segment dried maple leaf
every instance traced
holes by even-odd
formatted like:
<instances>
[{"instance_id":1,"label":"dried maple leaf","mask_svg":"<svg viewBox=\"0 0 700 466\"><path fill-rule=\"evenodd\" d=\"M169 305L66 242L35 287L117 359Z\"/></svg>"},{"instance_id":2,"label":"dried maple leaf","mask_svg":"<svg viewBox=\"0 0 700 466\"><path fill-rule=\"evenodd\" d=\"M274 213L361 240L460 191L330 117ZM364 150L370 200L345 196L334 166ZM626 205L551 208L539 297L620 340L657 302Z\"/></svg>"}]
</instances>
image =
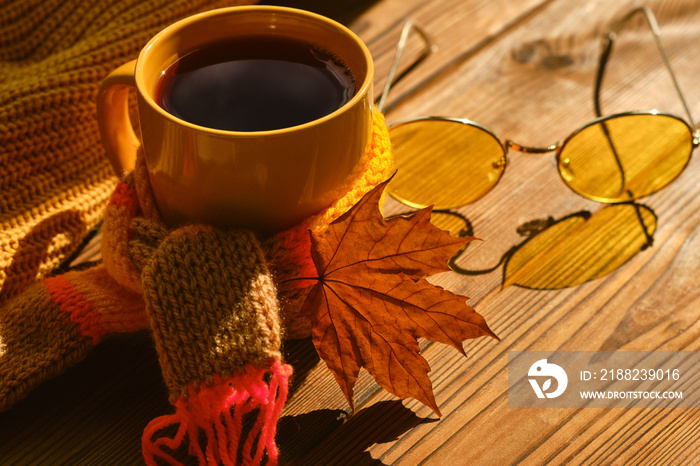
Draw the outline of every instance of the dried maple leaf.
<instances>
[{"instance_id":1,"label":"dried maple leaf","mask_svg":"<svg viewBox=\"0 0 700 466\"><path fill-rule=\"evenodd\" d=\"M309 293L301 311L310 315L313 327L312 336L315 347L333 374L353 409L353 389L361 367L365 367L383 388L401 398L413 397L440 415L428 375L430 368L427 362L419 353L417 338L421 337L453 346L464 354L462 340L488 335L497 338L480 315L465 303L466 299L429 283L424 276L449 270L447 260L473 238L456 238L430 224L431 208L421 210L411 216L384 220L377 206L387 183L383 183L364 196L360 202L330 225L329 229L319 234L311 233L311 254L318 273L317 281Z\"/></svg>"}]
</instances>

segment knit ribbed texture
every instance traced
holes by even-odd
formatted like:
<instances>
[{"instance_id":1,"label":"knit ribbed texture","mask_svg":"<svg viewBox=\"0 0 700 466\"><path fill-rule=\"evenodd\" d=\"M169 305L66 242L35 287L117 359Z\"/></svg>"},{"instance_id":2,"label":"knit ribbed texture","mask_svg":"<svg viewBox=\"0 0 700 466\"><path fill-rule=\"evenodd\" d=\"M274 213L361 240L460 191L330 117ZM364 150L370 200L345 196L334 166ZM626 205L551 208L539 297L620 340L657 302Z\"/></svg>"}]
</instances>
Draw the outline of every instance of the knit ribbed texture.
<instances>
[{"instance_id":1,"label":"knit ribbed texture","mask_svg":"<svg viewBox=\"0 0 700 466\"><path fill-rule=\"evenodd\" d=\"M87 355L91 348L99 342L105 334L116 332L132 332L147 327L147 321L142 297L126 290L112 279L103 265L46 279L25 289L21 294L10 299L0 308L0 411L4 411L44 381L61 373Z\"/></svg>"},{"instance_id":2,"label":"knit ribbed texture","mask_svg":"<svg viewBox=\"0 0 700 466\"><path fill-rule=\"evenodd\" d=\"M5 410L24 396L42 381L61 373L69 366L82 359L88 352L91 346L91 339L81 336L78 328L70 322L70 315L60 311L60 304L53 302L43 283L31 286L22 296L10 301L0 314L0 328L2 328L2 352L6 355L0 369L0 411ZM42 322L41 326L35 325L34 320Z\"/></svg>"},{"instance_id":3,"label":"knit ribbed texture","mask_svg":"<svg viewBox=\"0 0 700 466\"><path fill-rule=\"evenodd\" d=\"M315 276L310 254L309 228L320 231L355 204L368 190L388 177L392 169L389 139L382 115L375 113L372 142L353 175L339 190L337 202L304 223L266 240L264 247L253 232L241 230L224 231L201 225L189 225L172 231L163 224L155 207L141 153L134 171L116 186L105 213L102 246L103 265L49 278L0 305L0 411L6 409L43 381L58 374L82 358L108 333L134 331L148 326L152 329L161 367L175 412L158 417L145 426L141 448L147 465L179 464L178 458L189 454L201 464L277 464L278 452L275 443L276 424L285 402L292 368L282 362L280 348L285 327L293 338L309 336L310 323L298 312L311 283L297 278ZM243 429L244 418L254 417L251 429Z\"/></svg>"},{"instance_id":4,"label":"knit ribbed texture","mask_svg":"<svg viewBox=\"0 0 700 466\"><path fill-rule=\"evenodd\" d=\"M276 423L285 401L291 367L282 363L280 348L285 326L293 337L307 336L310 326L297 316L307 285L294 279L312 272L307 228L322 229L356 203L369 189L390 176L391 162L388 134L381 115L375 114L372 144L346 185L338 187L337 202L310 220L260 244L253 232L223 231L203 226L188 226L172 231L161 225L141 155L136 168L122 183L117 183L100 142L96 119L96 96L99 83L109 72L132 58L157 31L177 20L204 10L254 2L245 0L21 0L0 4L0 199L0 374L0 411L8 408L41 382L66 370L109 334L151 327L175 413L155 419L144 431L143 448L147 464L156 464L156 457L169 461L168 453L187 441L190 454L203 463L276 463L278 453L274 441ZM51 270L70 254L104 214L103 265L82 271L44 278ZM251 430L243 432L243 416L255 416ZM174 438L167 437L168 427L178 424ZM284 289L276 290L275 283L284 283Z\"/></svg>"},{"instance_id":5,"label":"knit ribbed texture","mask_svg":"<svg viewBox=\"0 0 700 466\"><path fill-rule=\"evenodd\" d=\"M383 116L377 113L374 117L373 137L355 172L338 190L335 203L305 222L268 240L264 251L255 234L246 230L222 231L209 226L190 225L172 231L156 220L134 217L126 237L131 266L141 271L141 284L163 374L176 412L155 419L145 428L142 440L143 455L148 465L155 465L157 457L171 464L180 464L170 453L179 450L187 441L189 454L196 457L200 464L276 464L278 455L274 440L277 420L285 401L291 367L281 363L280 298L285 303L284 324L299 336L308 336L311 327L300 314L301 300L308 291L309 282L294 279L316 275L312 269L309 230L321 231L355 204L370 189L388 177L392 167L390 144ZM242 429L244 415L256 413L254 425L248 433ZM120 195L123 212L130 216L132 202L126 192ZM274 282L292 285L278 294ZM141 188L138 198L143 202L150 192ZM120 260L115 257L114 264L124 270ZM274 280L268 268L275 271Z\"/></svg>"},{"instance_id":6,"label":"knit ribbed texture","mask_svg":"<svg viewBox=\"0 0 700 466\"><path fill-rule=\"evenodd\" d=\"M0 411L8 408L44 380L59 374L86 355L108 333L135 331L149 326L146 316L141 272L149 262L159 244L170 234L160 222L151 195L145 168L140 157L135 171L116 187L105 212L102 245L103 265L47 279L26 289L19 295L0 305ZM342 214L347 205L353 205L372 187L387 178L392 172L391 155L386 127L380 114L376 114L371 147L362 159L358 173L351 179L336 203L306 222L265 241L265 260L273 282L277 284L277 299L280 303L281 323L285 338L302 338L310 335L310 322L298 312L311 283L293 279L313 276L315 271L310 255L309 228L325 228L330 220ZM231 372L240 361L259 361L276 356L277 326L256 317L247 323L235 323L251 332L255 329L265 330L259 342L271 342L244 350L237 363L227 368L216 362L209 362L212 372ZM188 378L210 380L212 373L202 373L195 369L185 375L170 375L172 392L182 394ZM171 252L176 257L179 242L196 242L201 240L179 237L171 238ZM163 256L164 270L183 261L182 257L170 259ZM204 227L196 227L220 241L227 242L225 233L212 233ZM164 366L173 367L180 364L175 356L169 355ZM255 260L260 262L260 252L253 247ZM159 281L149 277L150 285L157 288ZM194 273L191 268L184 267L183 273ZM183 290L179 300L189 296ZM223 299L229 299L227 292L222 291ZM164 335L170 330L165 328L159 331ZM270 290L269 282L261 288Z\"/></svg>"},{"instance_id":7,"label":"knit ribbed texture","mask_svg":"<svg viewBox=\"0 0 700 466\"><path fill-rule=\"evenodd\" d=\"M311 277L316 273L310 254L311 245L308 229L312 227L317 233L325 229L334 219L338 218L375 186L389 178L394 170L390 141L383 115L375 112L373 119L373 128L370 144L355 170L346 183L338 188L338 198L332 205L298 225L263 241L263 247L270 272L278 288L285 339L306 338L312 333L309 318L298 313L313 282L294 280L299 277ZM142 293L140 272L127 252L127 245L133 234L131 223L139 216L159 222L159 216L153 201L143 156L138 154L135 172L117 186L107 209L103 226L102 255L105 264L116 281L126 288Z\"/></svg>"},{"instance_id":8,"label":"knit ribbed texture","mask_svg":"<svg viewBox=\"0 0 700 466\"><path fill-rule=\"evenodd\" d=\"M136 262L143 265L142 279L149 318L165 380L170 390L172 402L187 395L187 385L211 384L214 373L225 378L242 370L247 362L256 366L265 366L269 360L280 360L281 333L276 289L268 272L264 255L254 234L246 230L223 231L205 226L186 226L158 237L158 228L148 221L136 221L134 227L136 236L131 244L130 251Z\"/></svg>"},{"instance_id":9,"label":"knit ribbed texture","mask_svg":"<svg viewBox=\"0 0 700 466\"><path fill-rule=\"evenodd\" d=\"M268 271L264 254L254 233L247 230L222 231L209 226L189 225L171 231L151 220L137 219L131 225L134 235L129 244L129 252L136 267L140 268L146 308L165 382L169 389L171 402L176 408L175 413L154 419L144 431L142 442L144 457L148 464L156 464L155 456L177 464L161 446L176 450L187 442L189 454L198 458L200 464L260 464L265 456L270 464L276 463L277 451L274 440L277 420L285 402L291 367L283 364L280 349L282 339L276 288ZM244 414L254 414L256 420L252 431L243 432ZM177 426L177 434L171 438L161 432L171 426Z\"/></svg>"},{"instance_id":10,"label":"knit ribbed texture","mask_svg":"<svg viewBox=\"0 0 700 466\"><path fill-rule=\"evenodd\" d=\"M89 230L98 223L117 181L104 154L96 120L96 96L100 81L116 67L137 56L138 52L155 33L174 21L208 9L251 3L247 0L18 0L0 3L0 200L0 302L48 273L77 248Z\"/></svg>"}]
</instances>

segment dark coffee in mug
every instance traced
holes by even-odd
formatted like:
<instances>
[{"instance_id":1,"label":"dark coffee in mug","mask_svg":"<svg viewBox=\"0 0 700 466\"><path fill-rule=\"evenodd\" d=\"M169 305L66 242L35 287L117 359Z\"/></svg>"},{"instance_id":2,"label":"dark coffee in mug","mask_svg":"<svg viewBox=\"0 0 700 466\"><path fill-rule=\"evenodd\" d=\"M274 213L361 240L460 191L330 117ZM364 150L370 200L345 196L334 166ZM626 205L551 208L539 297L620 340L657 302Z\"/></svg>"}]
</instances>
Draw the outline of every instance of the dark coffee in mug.
<instances>
[{"instance_id":1,"label":"dark coffee in mug","mask_svg":"<svg viewBox=\"0 0 700 466\"><path fill-rule=\"evenodd\" d=\"M182 56L165 71L159 81L156 94L158 104L169 113L185 121L209 128L244 132L273 130L300 125L320 118L333 112L352 99L356 92L356 84L353 75L341 59L326 51L307 43L287 38L261 36L238 38L216 43Z\"/></svg>"}]
</instances>

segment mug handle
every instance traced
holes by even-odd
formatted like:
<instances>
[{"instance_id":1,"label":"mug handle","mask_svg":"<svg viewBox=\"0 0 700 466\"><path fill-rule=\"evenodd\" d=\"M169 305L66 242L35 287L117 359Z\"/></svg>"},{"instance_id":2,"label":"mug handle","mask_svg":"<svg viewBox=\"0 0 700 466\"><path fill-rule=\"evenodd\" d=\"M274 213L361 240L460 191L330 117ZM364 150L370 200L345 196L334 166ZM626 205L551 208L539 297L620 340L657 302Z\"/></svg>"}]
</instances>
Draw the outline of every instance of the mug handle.
<instances>
[{"instance_id":1,"label":"mug handle","mask_svg":"<svg viewBox=\"0 0 700 466\"><path fill-rule=\"evenodd\" d=\"M97 102L97 115L100 134L108 157L117 175L121 177L124 173L134 169L137 151L140 146L140 142L134 130L129 115L128 98L130 88L135 88L135 70L136 60L132 60L112 71L101 83L98 91Z\"/></svg>"}]
</instances>

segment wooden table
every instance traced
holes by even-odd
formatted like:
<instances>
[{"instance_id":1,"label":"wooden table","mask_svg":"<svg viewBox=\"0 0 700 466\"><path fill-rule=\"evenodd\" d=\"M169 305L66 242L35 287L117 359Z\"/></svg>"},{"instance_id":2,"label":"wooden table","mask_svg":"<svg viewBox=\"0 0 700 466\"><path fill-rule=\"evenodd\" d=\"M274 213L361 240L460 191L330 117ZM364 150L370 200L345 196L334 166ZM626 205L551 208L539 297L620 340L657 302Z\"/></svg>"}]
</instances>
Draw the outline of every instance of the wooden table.
<instances>
[{"instance_id":1,"label":"wooden table","mask_svg":"<svg viewBox=\"0 0 700 466\"><path fill-rule=\"evenodd\" d=\"M700 463L700 411L695 409L516 409L507 407L508 351L700 350L700 157L696 156L673 184L642 201L658 218L652 247L632 254L607 275L560 289L530 289L527 273L505 288L503 265L486 274L466 275L452 272L435 277L434 282L467 297L502 340L484 339L465 341L466 359L448 346L422 342L422 353L432 367L431 377L442 418L413 400L399 401L377 386L368 373L362 373L355 390L357 410L352 416L341 391L308 340L286 342L285 355L295 369L294 385L279 424L278 441L283 463L306 464L696 464ZM633 0L357 0L341 2L277 2L314 10L345 22L366 41L376 60L376 93L383 87L402 25L410 17L420 22L439 49L391 90L386 110L387 122L428 114L466 117L481 123L499 135L529 146L548 146L594 118L592 94L601 34L641 1ZM145 332L107 339L81 364L39 388L28 398L0 416L0 464L141 464L140 435L149 420L171 411L150 336ZM604 207L574 194L561 182L549 155L511 153L509 168L499 185L479 202L454 210L470 220L480 241L455 262L460 269L489 270L512 247L525 241L517 227L550 217L555 221L585 210L593 217ZM621 36L602 93L604 113L653 108L684 115L647 29L635 22ZM649 0L646 4L655 11L669 55L695 117L700 119L700 61L697 54L700 37L700 2L689 0ZM616 247L603 234L587 253ZM420 50L418 39L409 41L407 61ZM391 201L386 212L395 213L407 209ZM93 258L100 253L94 245L83 258Z\"/></svg>"}]
</instances>

